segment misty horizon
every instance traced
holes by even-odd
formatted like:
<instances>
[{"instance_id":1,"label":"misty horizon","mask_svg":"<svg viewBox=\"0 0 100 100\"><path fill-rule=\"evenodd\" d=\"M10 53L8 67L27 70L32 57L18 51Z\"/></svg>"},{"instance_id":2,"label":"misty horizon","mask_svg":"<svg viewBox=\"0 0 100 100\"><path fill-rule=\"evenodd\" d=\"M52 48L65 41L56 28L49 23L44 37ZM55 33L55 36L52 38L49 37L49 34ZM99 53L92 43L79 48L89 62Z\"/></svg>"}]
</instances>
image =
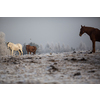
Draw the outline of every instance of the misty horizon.
<instances>
[{"instance_id":1,"label":"misty horizon","mask_svg":"<svg viewBox=\"0 0 100 100\"><path fill-rule=\"evenodd\" d=\"M86 44L86 47L91 48L92 46L91 40L87 34L82 34L84 35L80 37L79 34L81 26L82 25L83 25L100 29L100 18L98 17L0 17L0 31L5 33L5 36L6 42L11 42L16 44L17 43L21 43L23 45L24 43L29 44L30 42L35 43L39 45L43 45L44 48L47 43L49 44L53 44L55 45L59 43L59 44L71 47L75 48L79 46L81 42ZM96 48L100 48L99 44L100 43L96 42Z\"/></svg>"}]
</instances>

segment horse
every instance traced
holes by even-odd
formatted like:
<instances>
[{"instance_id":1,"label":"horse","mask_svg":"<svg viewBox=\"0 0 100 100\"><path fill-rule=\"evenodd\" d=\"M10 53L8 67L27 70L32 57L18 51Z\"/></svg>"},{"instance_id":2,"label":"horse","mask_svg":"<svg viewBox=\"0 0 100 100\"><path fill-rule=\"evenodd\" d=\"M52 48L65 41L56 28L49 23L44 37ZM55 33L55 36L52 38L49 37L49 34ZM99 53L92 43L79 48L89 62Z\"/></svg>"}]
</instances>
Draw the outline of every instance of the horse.
<instances>
[{"instance_id":1,"label":"horse","mask_svg":"<svg viewBox=\"0 0 100 100\"><path fill-rule=\"evenodd\" d=\"M96 28L90 27L86 27L81 25L81 27L80 31L79 36L81 36L85 33L87 33L89 35L92 42L92 51L91 54L92 52L95 53L95 43L96 41L100 42L100 30Z\"/></svg>"},{"instance_id":2,"label":"horse","mask_svg":"<svg viewBox=\"0 0 100 100\"><path fill-rule=\"evenodd\" d=\"M12 50L12 57L13 55L13 51L18 51L20 56L22 54L23 56L22 45L18 43L19 44L15 44L13 43L9 42L8 41L7 46L10 50L10 55Z\"/></svg>"},{"instance_id":3,"label":"horse","mask_svg":"<svg viewBox=\"0 0 100 100\"><path fill-rule=\"evenodd\" d=\"M36 46L34 46L26 45L27 54L29 54L30 51L30 55L32 51L34 55L35 54L37 49Z\"/></svg>"}]
</instances>

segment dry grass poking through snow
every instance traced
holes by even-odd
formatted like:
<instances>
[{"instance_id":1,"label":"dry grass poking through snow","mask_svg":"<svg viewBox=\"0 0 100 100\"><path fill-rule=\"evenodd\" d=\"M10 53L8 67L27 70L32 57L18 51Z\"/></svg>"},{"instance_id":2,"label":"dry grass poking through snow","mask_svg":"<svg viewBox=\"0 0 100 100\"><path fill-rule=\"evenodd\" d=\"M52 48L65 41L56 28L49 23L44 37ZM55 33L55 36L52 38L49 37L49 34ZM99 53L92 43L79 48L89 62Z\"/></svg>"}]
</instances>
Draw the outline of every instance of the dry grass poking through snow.
<instances>
[{"instance_id":1,"label":"dry grass poking through snow","mask_svg":"<svg viewBox=\"0 0 100 100\"><path fill-rule=\"evenodd\" d=\"M7 83L14 84L52 84L69 84L69 83L73 84L77 83L75 84L100 84L100 52L96 52L95 54L77 53L79 52L72 54L74 53L69 53L65 52L67 53L54 54L50 55L51 54L32 55L14 56L6 56L0 57L0 83L3 84Z\"/></svg>"}]
</instances>

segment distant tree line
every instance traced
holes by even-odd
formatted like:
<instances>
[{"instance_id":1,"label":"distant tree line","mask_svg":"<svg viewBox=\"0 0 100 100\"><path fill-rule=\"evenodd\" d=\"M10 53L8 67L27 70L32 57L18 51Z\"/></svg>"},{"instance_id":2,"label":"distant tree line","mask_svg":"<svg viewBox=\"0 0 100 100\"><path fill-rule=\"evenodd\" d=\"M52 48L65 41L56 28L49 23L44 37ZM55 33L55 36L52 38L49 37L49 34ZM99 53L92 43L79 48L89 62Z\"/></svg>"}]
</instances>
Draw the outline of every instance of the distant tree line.
<instances>
[{"instance_id":1,"label":"distant tree line","mask_svg":"<svg viewBox=\"0 0 100 100\"><path fill-rule=\"evenodd\" d=\"M80 42L79 46L75 48L68 46L70 45L66 45L62 44L62 46L60 43L56 44L50 43L52 44L47 43L44 48L42 45L39 45L35 43L30 42L29 44L24 43L23 46L23 53L24 55L27 54L26 47L26 45L36 46L37 48L36 52L37 54L48 53L60 53L64 52L77 51L88 50L92 50L92 48L91 47L93 46L88 47L86 47L86 44L82 42ZM0 33L0 53L1 57L3 55L10 55L10 51L7 47L5 39L5 33L1 32ZM99 46L95 49L100 50L100 46ZM18 52L16 52L14 53L18 55Z\"/></svg>"},{"instance_id":2,"label":"distant tree line","mask_svg":"<svg viewBox=\"0 0 100 100\"><path fill-rule=\"evenodd\" d=\"M26 47L26 45L36 46L37 48L36 54L37 52L37 54L48 53L58 53L67 52L76 51L80 51L91 50L91 48L90 47L86 47L86 44L82 42L80 42L79 46L75 48L71 47L68 45L67 46L63 44L61 45L60 43L56 44L50 43L52 44L47 43L44 48L42 45L39 45L35 43L30 42L29 44L24 43L23 46L23 54L27 54Z\"/></svg>"},{"instance_id":3,"label":"distant tree line","mask_svg":"<svg viewBox=\"0 0 100 100\"><path fill-rule=\"evenodd\" d=\"M51 45L47 43L45 47L44 46L44 49L42 45L39 46L38 44L30 42L29 44L24 43L23 46L23 53L24 55L27 54L26 47L26 45L35 46L37 47L36 53L38 54L47 53L55 53L68 52L72 50L74 49L71 49L67 44L67 48L64 44L62 45L58 44L60 43L53 45L55 44L51 44Z\"/></svg>"},{"instance_id":4,"label":"distant tree line","mask_svg":"<svg viewBox=\"0 0 100 100\"><path fill-rule=\"evenodd\" d=\"M75 48L71 47L68 45L67 46L63 44L61 46L60 43L56 44L51 43L53 44L51 44L47 43L45 47L44 46L44 49L42 45L39 46L39 51L40 55L42 53L57 53L68 52L73 51L77 50L75 51L87 50L87 48L85 44L86 43L81 42L79 46L80 47Z\"/></svg>"}]
</instances>

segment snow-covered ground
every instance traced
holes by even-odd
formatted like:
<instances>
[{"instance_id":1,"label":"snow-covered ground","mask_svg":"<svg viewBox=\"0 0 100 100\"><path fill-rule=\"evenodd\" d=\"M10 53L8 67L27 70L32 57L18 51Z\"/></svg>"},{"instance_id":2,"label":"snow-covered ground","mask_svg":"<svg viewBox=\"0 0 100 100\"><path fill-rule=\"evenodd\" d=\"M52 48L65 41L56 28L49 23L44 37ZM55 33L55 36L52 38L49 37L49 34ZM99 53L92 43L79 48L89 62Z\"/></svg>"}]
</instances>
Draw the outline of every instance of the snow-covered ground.
<instances>
[{"instance_id":1,"label":"snow-covered ground","mask_svg":"<svg viewBox=\"0 0 100 100\"><path fill-rule=\"evenodd\" d=\"M42 84L70 84L68 83L75 84L100 84L100 52L97 52L92 54L88 54L88 52L78 53L80 52L75 53L69 52L63 52L65 53L54 54L56 53L50 54L43 54L37 55L39 54L33 55L24 55L18 56L20 55L14 56L4 56L0 57L0 84L21 84Z\"/></svg>"}]
</instances>

